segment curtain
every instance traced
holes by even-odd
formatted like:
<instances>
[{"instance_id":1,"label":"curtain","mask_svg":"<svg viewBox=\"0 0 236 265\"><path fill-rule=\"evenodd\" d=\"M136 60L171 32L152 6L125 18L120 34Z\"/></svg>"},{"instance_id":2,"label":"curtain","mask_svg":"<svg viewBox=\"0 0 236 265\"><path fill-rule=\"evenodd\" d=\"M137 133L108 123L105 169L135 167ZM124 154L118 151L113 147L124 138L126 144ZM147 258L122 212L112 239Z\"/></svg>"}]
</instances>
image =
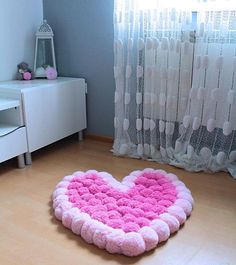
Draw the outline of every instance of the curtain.
<instances>
[{"instance_id":1,"label":"curtain","mask_svg":"<svg viewBox=\"0 0 236 265\"><path fill-rule=\"evenodd\" d=\"M236 177L236 62L236 9L233 2L228 0L202 1L124 0L115 0L114 17L114 74L116 86L115 93L115 115L114 119L115 137L113 148L114 154L146 159L182 167L191 171L209 170L215 172L221 170L228 171Z\"/></svg>"}]
</instances>

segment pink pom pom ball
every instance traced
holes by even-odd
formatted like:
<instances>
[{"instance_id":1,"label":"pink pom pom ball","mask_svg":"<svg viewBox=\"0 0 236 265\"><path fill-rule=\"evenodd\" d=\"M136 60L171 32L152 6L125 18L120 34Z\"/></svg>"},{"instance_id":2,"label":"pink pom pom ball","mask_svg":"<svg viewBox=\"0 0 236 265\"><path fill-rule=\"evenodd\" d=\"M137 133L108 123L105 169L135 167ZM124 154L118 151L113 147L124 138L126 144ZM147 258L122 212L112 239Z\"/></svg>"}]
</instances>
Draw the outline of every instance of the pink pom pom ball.
<instances>
[{"instance_id":1,"label":"pink pom pom ball","mask_svg":"<svg viewBox=\"0 0 236 265\"><path fill-rule=\"evenodd\" d=\"M24 72L23 75L23 79L26 80L31 80L32 75L31 74L30 72Z\"/></svg>"},{"instance_id":2,"label":"pink pom pom ball","mask_svg":"<svg viewBox=\"0 0 236 265\"><path fill-rule=\"evenodd\" d=\"M57 72L55 68L51 67L47 67L45 71L47 79L52 80L56 79L57 77Z\"/></svg>"}]
</instances>

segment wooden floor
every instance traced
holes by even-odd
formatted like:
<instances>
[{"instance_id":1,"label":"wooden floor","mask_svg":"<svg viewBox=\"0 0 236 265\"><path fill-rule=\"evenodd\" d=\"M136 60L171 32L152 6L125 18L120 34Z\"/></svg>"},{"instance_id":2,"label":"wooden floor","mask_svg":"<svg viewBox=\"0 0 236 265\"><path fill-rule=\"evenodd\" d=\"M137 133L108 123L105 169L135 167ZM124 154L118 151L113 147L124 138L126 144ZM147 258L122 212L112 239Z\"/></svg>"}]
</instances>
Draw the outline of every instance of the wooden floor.
<instances>
[{"instance_id":1,"label":"wooden floor","mask_svg":"<svg viewBox=\"0 0 236 265\"><path fill-rule=\"evenodd\" d=\"M103 264L174 265L236 265L236 182L226 173L209 174L203 173L191 173L170 166L133 159L114 157L110 151L111 147L110 143L104 143L88 140L79 143L71 138L33 153L33 165L21 170L16 168L15 160L8 161L0 165L0 265L98 265ZM162 244L153 251L136 258L129 258L118 255L112 255L92 245L89 245L69 230L63 227L61 223L55 219L52 213L51 194L55 186L63 177L77 170L95 169L112 173L117 179L121 179L131 171L146 167L161 168L174 173L191 189L196 203L194 210L191 216L179 232L171 237L166 243Z\"/></svg>"}]
</instances>

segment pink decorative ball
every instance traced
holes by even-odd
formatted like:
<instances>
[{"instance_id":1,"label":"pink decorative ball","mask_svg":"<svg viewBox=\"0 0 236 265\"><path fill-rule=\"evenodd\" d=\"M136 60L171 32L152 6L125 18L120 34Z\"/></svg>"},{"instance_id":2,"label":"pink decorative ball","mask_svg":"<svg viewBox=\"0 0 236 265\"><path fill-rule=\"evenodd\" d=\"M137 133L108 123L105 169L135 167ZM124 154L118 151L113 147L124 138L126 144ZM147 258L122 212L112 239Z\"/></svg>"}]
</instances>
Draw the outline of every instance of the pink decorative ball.
<instances>
[{"instance_id":1,"label":"pink decorative ball","mask_svg":"<svg viewBox=\"0 0 236 265\"><path fill-rule=\"evenodd\" d=\"M32 77L30 72L24 72L23 75L23 79L26 80L31 80L31 76Z\"/></svg>"},{"instance_id":2,"label":"pink decorative ball","mask_svg":"<svg viewBox=\"0 0 236 265\"><path fill-rule=\"evenodd\" d=\"M47 79L52 80L56 79L57 77L57 72L55 68L51 67L47 67L45 71Z\"/></svg>"}]
</instances>

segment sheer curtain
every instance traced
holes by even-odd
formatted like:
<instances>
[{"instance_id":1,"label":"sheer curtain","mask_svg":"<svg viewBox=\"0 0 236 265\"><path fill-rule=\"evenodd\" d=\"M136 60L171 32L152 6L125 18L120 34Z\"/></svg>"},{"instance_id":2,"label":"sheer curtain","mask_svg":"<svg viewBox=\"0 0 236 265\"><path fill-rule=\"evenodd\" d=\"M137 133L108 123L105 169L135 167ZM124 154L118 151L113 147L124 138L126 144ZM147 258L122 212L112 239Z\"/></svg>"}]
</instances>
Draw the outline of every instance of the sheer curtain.
<instances>
[{"instance_id":1,"label":"sheer curtain","mask_svg":"<svg viewBox=\"0 0 236 265\"><path fill-rule=\"evenodd\" d=\"M115 0L114 21L115 38L114 43L114 73L116 85L115 96L115 116L114 120L115 134L113 150L116 155L126 155L132 157L148 159L186 168L191 171L208 170L214 171L226 170L236 177L236 86L236 12L232 1L179 1L159 0Z\"/></svg>"}]
</instances>

